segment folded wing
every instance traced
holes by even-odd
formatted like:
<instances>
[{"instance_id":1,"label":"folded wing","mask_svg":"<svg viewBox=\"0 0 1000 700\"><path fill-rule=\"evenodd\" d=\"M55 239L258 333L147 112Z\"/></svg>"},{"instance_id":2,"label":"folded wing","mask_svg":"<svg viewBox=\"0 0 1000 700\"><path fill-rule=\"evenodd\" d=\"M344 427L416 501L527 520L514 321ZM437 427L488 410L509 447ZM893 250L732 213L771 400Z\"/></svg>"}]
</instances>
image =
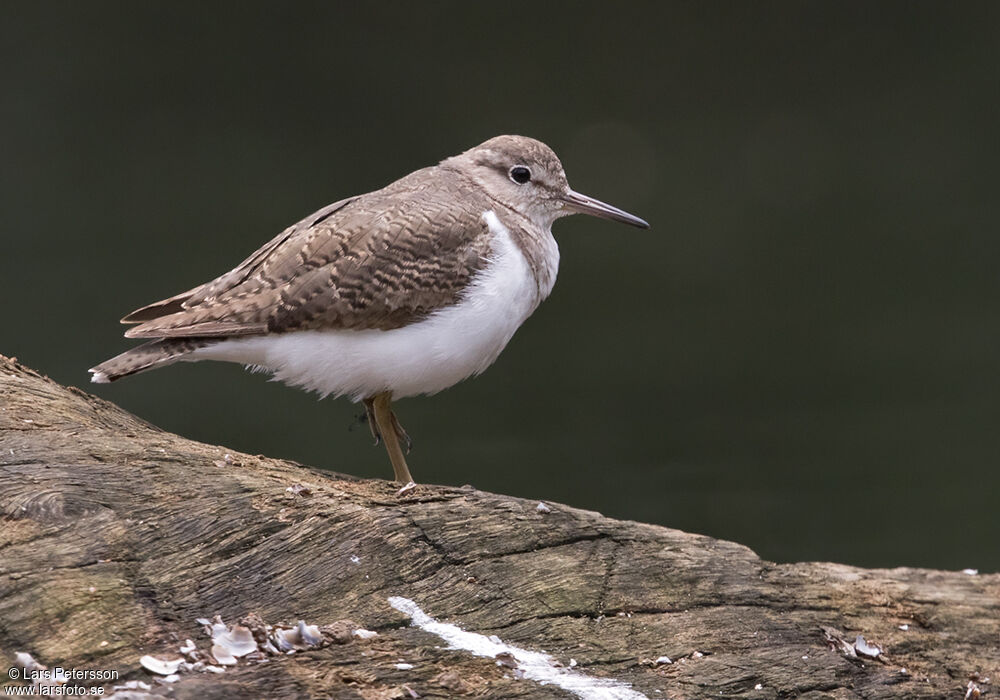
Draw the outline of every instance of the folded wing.
<instances>
[{"instance_id":1,"label":"folded wing","mask_svg":"<svg viewBox=\"0 0 1000 700\"><path fill-rule=\"evenodd\" d=\"M227 274L194 289L137 310L122 319L126 323L139 323L125 334L137 338L188 338L241 336L314 329L390 329L406 325L456 301L489 255L489 240L482 217L490 202L456 196L455 189L463 186L443 171L432 189L412 175L384 189L330 205L282 232Z\"/></svg>"}]
</instances>

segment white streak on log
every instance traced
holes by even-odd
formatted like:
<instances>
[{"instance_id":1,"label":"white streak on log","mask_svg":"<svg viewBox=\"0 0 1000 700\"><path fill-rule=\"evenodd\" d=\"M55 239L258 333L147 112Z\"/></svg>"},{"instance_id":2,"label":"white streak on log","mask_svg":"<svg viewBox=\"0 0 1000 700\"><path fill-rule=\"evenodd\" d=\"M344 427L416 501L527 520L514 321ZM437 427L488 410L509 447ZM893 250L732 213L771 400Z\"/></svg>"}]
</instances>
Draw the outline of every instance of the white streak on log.
<instances>
[{"instance_id":1,"label":"white streak on log","mask_svg":"<svg viewBox=\"0 0 1000 700\"><path fill-rule=\"evenodd\" d=\"M613 679L597 678L585 674L577 670L556 666L552 658L546 654L510 645L497 638L466 631L453 624L442 623L429 616L413 601L403 597L394 596L387 599L391 606L411 618L411 624L444 640L453 648L467 651L477 656L493 658L500 654L511 654L516 661L518 669L528 678L543 684L551 684L574 694L584 700L650 700L647 696L634 690L625 683Z\"/></svg>"}]
</instances>

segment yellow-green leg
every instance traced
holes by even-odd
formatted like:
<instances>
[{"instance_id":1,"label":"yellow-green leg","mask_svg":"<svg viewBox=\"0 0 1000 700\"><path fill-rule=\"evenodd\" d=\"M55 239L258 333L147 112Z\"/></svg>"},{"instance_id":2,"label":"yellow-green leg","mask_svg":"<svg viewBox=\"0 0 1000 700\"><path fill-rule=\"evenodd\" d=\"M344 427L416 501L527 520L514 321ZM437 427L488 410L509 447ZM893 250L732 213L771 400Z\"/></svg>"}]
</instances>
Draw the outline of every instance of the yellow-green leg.
<instances>
[{"instance_id":1,"label":"yellow-green leg","mask_svg":"<svg viewBox=\"0 0 1000 700\"><path fill-rule=\"evenodd\" d=\"M409 450L410 439L391 410L391 393L384 392L365 400L365 405L370 417L374 417L373 433L377 439L381 436L394 470L395 480L402 484L413 483L400 442L402 440L406 442Z\"/></svg>"}]
</instances>

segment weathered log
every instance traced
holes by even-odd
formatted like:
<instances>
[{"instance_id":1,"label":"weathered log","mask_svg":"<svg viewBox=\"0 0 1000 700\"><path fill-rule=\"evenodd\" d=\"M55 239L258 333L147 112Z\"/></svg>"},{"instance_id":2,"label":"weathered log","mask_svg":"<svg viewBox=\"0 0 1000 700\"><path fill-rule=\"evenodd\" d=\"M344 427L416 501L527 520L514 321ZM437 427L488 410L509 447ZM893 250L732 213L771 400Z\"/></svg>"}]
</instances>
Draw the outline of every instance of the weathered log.
<instances>
[{"instance_id":1,"label":"weathered log","mask_svg":"<svg viewBox=\"0 0 1000 700\"><path fill-rule=\"evenodd\" d=\"M400 497L389 482L363 480L191 441L159 430L99 398L56 384L12 360L0 359L0 653L9 665L20 651L51 667L114 669L121 674L107 689L133 678L175 698L259 697L399 698L480 696L493 698L640 697L962 698L972 682L985 693L1000 674L1000 576L913 569L869 570L826 563L776 564L763 561L745 546L649 525L608 519L596 513L459 488L424 485ZM219 615L228 624L252 614L248 622L266 648L264 623L326 625L322 639L291 655L255 651L221 673L188 671L164 685L138 663L145 653L180 659L179 647L190 638L199 649L187 657L213 666L212 642L196 619ZM480 636L459 639L458 646L480 646L478 657L432 632L410 624L414 608ZM545 650L552 659L532 661L524 650ZM826 512L831 527L859 527ZM379 633L368 640L351 635L359 627ZM494 657L501 642L521 648Z\"/></svg>"}]
</instances>

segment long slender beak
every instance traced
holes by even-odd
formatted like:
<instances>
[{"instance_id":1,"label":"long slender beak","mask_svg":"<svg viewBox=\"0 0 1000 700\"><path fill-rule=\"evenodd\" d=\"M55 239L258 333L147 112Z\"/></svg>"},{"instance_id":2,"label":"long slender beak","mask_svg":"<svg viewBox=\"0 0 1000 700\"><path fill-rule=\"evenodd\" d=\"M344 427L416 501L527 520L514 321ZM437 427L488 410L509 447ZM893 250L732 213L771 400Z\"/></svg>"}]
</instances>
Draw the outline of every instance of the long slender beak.
<instances>
[{"instance_id":1,"label":"long slender beak","mask_svg":"<svg viewBox=\"0 0 1000 700\"><path fill-rule=\"evenodd\" d=\"M576 212L616 221L640 228L646 229L650 227L646 221L623 210L591 197L569 190L567 194L563 196L563 201L567 209Z\"/></svg>"}]
</instances>

